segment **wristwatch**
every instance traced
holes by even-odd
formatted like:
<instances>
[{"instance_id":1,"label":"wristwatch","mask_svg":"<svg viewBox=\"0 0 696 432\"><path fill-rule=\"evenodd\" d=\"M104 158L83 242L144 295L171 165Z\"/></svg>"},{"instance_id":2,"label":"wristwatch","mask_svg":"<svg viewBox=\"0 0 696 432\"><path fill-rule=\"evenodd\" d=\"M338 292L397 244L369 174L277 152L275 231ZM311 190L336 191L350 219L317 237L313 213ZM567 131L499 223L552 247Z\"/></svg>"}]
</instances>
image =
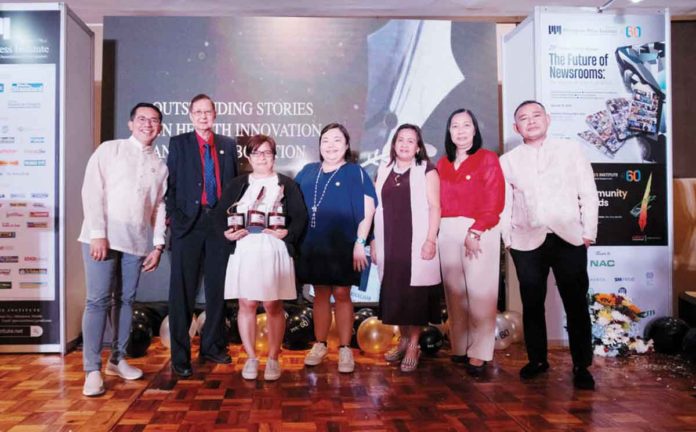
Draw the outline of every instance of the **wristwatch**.
<instances>
[{"instance_id":1,"label":"wristwatch","mask_svg":"<svg viewBox=\"0 0 696 432\"><path fill-rule=\"evenodd\" d=\"M476 234L478 233L472 231L468 231L468 236L473 239L476 240L480 240L480 234Z\"/></svg>"},{"instance_id":2,"label":"wristwatch","mask_svg":"<svg viewBox=\"0 0 696 432\"><path fill-rule=\"evenodd\" d=\"M364 246L366 244L366 240L365 238L357 237L356 239L356 243L360 244Z\"/></svg>"},{"instance_id":3,"label":"wristwatch","mask_svg":"<svg viewBox=\"0 0 696 432\"><path fill-rule=\"evenodd\" d=\"M158 252L163 252L165 248L165 246L163 245L157 245L156 247L155 245L155 250L160 251Z\"/></svg>"}]
</instances>

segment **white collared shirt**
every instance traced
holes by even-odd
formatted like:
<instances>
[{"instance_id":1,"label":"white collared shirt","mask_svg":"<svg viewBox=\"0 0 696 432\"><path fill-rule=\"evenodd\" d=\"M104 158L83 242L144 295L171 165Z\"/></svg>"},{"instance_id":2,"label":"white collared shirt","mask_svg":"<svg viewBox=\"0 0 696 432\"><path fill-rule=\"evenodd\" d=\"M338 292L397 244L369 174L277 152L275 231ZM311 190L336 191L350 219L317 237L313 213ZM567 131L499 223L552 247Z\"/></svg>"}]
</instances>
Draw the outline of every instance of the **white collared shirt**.
<instances>
[{"instance_id":1,"label":"white collared shirt","mask_svg":"<svg viewBox=\"0 0 696 432\"><path fill-rule=\"evenodd\" d=\"M152 245L165 244L165 211L164 196L166 191L167 167L156 154L153 147L144 145L131 136L131 138L104 142L97 148L90 158L87 165L82 190L84 220L78 241L88 243L93 239L106 238L111 249L139 256L146 256L152 249Z\"/></svg>"},{"instance_id":2,"label":"white collared shirt","mask_svg":"<svg viewBox=\"0 0 696 432\"><path fill-rule=\"evenodd\" d=\"M547 233L553 232L567 242L578 246L583 244L583 238L595 242L597 231L599 202L593 172L591 165L576 142L568 140L547 139L539 148L523 144L501 156L500 161L506 183L506 195L505 208L501 216L501 230L505 246L524 251L536 249L543 243Z\"/></svg>"}]
</instances>

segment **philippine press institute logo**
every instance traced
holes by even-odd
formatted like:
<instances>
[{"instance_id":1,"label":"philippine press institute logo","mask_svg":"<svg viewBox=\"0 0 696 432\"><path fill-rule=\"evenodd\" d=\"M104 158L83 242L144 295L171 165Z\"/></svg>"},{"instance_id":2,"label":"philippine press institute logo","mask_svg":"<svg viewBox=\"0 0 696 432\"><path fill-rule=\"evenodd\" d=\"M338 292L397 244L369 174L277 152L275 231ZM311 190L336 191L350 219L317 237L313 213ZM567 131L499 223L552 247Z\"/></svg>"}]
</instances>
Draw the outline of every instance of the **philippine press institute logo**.
<instances>
[{"instance_id":1,"label":"philippine press institute logo","mask_svg":"<svg viewBox=\"0 0 696 432\"><path fill-rule=\"evenodd\" d=\"M625 36L628 38L638 38L642 36L642 30L640 26L626 26L625 29Z\"/></svg>"}]
</instances>

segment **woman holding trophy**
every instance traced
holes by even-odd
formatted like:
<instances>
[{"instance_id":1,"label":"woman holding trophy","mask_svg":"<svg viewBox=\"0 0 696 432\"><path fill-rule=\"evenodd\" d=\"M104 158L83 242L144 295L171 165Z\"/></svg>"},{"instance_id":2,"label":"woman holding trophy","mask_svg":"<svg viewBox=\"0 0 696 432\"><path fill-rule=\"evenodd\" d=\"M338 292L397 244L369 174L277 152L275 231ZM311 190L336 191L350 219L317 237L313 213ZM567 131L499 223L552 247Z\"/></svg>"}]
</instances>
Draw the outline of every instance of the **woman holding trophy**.
<instances>
[{"instance_id":1,"label":"woman holding trophy","mask_svg":"<svg viewBox=\"0 0 696 432\"><path fill-rule=\"evenodd\" d=\"M275 172L276 143L273 138L263 135L255 135L249 139L246 149L253 172L235 178L224 191L216 211L215 219L218 227L228 241L230 255L227 266L225 282L225 299L239 299L239 308L237 322L244 349L248 356L242 372L244 379L257 379L259 362L255 351L256 313L259 302L263 304L267 317L268 341L268 358L263 378L268 381L276 380L282 375L278 358L285 328L283 301L297 298L293 258L307 222L307 212L299 188L291 178Z\"/></svg>"},{"instance_id":2,"label":"woman holding trophy","mask_svg":"<svg viewBox=\"0 0 696 432\"><path fill-rule=\"evenodd\" d=\"M308 231L303 241L297 269L300 281L314 286L315 295L313 316L316 342L304 360L305 366L319 365L328 352L327 339L331 323L331 310L330 297L334 297L336 326L339 334L338 372L351 373L354 369L354 360L350 344L354 312L350 294L351 286L360 284L361 273L368 265L365 248L375 208L376 196L373 183L366 173L359 165L349 162L351 155L349 134L345 127L337 123L330 123L322 129L319 140L320 162L307 164L297 175L296 180L302 191L306 206L310 210Z\"/></svg>"}]
</instances>

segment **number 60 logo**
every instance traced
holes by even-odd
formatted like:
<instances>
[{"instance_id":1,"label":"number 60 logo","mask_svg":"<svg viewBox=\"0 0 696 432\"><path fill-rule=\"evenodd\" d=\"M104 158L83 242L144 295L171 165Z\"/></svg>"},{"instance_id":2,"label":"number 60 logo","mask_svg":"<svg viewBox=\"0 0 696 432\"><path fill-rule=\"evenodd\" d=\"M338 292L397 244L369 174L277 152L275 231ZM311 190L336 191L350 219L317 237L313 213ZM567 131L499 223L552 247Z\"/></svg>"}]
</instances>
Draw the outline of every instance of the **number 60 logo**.
<instances>
[{"instance_id":1,"label":"number 60 logo","mask_svg":"<svg viewBox=\"0 0 696 432\"><path fill-rule=\"evenodd\" d=\"M641 174L640 170L627 170L625 174L625 177L628 182L640 182L641 180Z\"/></svg>"}]
</instances>

